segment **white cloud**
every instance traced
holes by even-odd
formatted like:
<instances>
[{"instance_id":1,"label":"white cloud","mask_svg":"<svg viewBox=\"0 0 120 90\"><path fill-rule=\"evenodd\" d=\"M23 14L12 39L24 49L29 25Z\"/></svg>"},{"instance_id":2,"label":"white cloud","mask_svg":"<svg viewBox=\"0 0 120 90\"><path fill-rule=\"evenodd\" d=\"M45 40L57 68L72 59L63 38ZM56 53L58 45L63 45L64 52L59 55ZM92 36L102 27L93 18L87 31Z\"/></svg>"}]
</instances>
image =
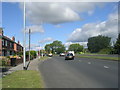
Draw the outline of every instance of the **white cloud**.
<instances>
[{"instance_id":1,"label":"white cloud","mask_svg":"<svg viewBox=\"0 0 120 90\"><path fill-rule=\"evenodd\" d=\"M42 2L38 3L34 2L30 2L26 3L26 14L27 20L33 24L44 24L42 23L58 24L68 22L79 21L83 19L80 17L80 13L86 12L91 15L94 11L95 7L97 6L99 7L103 5L103 3L97 3L93 2L95 3L89 2L90 3L86 2L76 3L75 2L69 3L71 2L67 3L64 2L60 3L53 3L47 2L49 3ZM22 7L21 5L20 7Z\"/></svg>"},{"instance_id":2,"label":"white cloud","mask_svg":"<svg viewBox=\"0 0 120 90\"><path fill-rule=\"evenodd\" d=\"M119 0L2 0L2 2L119 2Z\"/></svg>"},{"instance_id":3,"label":"white cloud","mask_svg":"<svg viewBox=\"0 0 120 90\"><path fill-rule=\"evenodd\" d=\"M59 24L55 25L55 27L59 28L63 26L60 25Z\"/></svg>"},{"instance_id":4,"label":"white cloud","mask_svg":"<svg viewBox=\"0 0 120 90\"><path fill-rule=\"evenodd\" d=\"M92 23L85 24L83 27L75 29L70 35L67 41L70 42L87 42L88 38L91 37L95 36L100 35L108 36L112 38L112 41L115 41L117 37L118 33L118 13L117 12L109 15L108 20L102 22Z\"/></svg>"},{"instance_id":5,"label":"white cloud","mask_svg":"<svg viewBox=\"0 0 120 90\"><path fill-rule=\"evenodd\" d=\"M37 51L42 49L45 48L40 46L40 45L35 44L31 44L30 46L30 50L34 50ZM26 48L27 52L29 49L29 45L27 45Z\"/></svg>"},{"instance_id":6,"label":"white cloud","mask_svg":"<svg viewBox=\"0 0 120 90\"><path fill-rule=\"evenodd\" d=\"M38 32L43 33L44 31L43 27L40 25L34 25L30 26L27 26L26 28L26 32L29 33L29 28L31 31L31 33L35 33Z\"/></svg>"},{"instance_id":7,"label":"white cloud","mask_svg":"<svg viewBox=\"0 0 120 90\"><path fill-rule=\"evenodd\" d=\"M40 43L45 43L53 41L54 39L50 37L44 39L40 41L38 42Z\"/></svg>"}]
</instances>

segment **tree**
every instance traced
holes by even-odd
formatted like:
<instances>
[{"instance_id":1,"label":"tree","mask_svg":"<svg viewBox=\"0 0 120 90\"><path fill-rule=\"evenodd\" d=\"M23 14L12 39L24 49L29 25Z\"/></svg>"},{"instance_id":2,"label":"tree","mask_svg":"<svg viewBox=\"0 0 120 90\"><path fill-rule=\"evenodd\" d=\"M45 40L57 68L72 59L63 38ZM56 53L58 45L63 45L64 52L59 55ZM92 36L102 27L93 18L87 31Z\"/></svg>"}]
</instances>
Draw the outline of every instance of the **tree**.
<instances>
[{"instance_id":1,"label":"tree","mask_svg":"<svg viewBox=\"0 0 120 90\"><path fill-rule=\"evenodd\" d=\"M79 44L71 44L68 49L70 51L74 51L75 53L79 52L83 52L83 46Z\"/></svg>"},{"instance_id":2,"label":"tree","mask_svg":"<svg viewBox=\"0 0 120 90\"><path fill-rule=\"evenodd\" d=\"M54 42L46 45L45 44L45 48L46 52L50 53L50 52L54 53L57 52L57 54L58 54L65 51L65 48L61 41L55 40L57 41L52 41Z\"/></svg>"},{"instance_id":3,"label":"tree","mask_svg":"<svg viewBox=\"0 0 120 90\"><path fill-rule=\"evenodd\" d=\"M51 44L53 52L57 52L57 54L58 54L65 51L65 48L61 41L56 40L55 42L54 40L52 44Z\"/></svg>"},{"instance_id":4,"label":"tree","mask_svg":"<svg viewBox=\"0 0 120 90\"><path fill-rule=\"evenodd\" d=\"M119 34L117 40L114 46L115 54L120 54L120 32Z\"/></svg>"},{"instance_id":5,"label":"tree","mask_svg":"<svg viewBox=\"0 0 120 90\"><path fill-rule=\"evenodd\" d=\"M100 35L95 37L90 37L88 40L87 47L88 45L88 49L91 53L95 53L98 52L103 49L108 48L110 47L110 43L111 39L112 38L105 36Z\"/></svg>"},{"instance_id":6,"label":"tree","mask_svg":"<svg viewBox=\"0 0 120 90\"><path fill-rule=\"evenodd\" d=\"M32 51L31 49L30 54L31 59L36 58L37 54L37 52L33 50ZM29 56L29 51L26 51L26 58L30 57Z\"/></svg>"},{"instance_id":7,"label":"tree","mask_svg":"<svg viewBox=\"0 0 120 90\"><path fill-rule=\"evenodd\" d=\"M45 50L48 54L49 52L50 54L51 46L50 44L46 44L45 46Z\"/></svg>"}]
</instances>

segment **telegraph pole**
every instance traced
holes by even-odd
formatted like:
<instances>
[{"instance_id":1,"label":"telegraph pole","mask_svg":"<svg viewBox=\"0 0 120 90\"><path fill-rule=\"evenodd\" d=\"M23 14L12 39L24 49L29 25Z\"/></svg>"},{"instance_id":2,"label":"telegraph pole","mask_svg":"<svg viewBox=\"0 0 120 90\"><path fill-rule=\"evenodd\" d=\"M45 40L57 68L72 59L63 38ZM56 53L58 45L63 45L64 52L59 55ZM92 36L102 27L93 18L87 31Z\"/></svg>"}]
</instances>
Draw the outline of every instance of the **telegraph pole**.
<instances>
[{"instance_id":1,"label":"telegraph pole","mask_svg":"<svg viewBox=\"0 0 120 90\"><path fill-rule=\"evenodd\" d=\"M29 28L29 63L30 61L30 46L31 34L31 30Z\"/></svg>"},{"instance_id":2,"label":"telegraph pole","mask_svg":"<svg viewBox=\"0 0 120 90\"><path fill-rule=\"evenodd\" d=\"M24 44L23 56L24 56L23 61L23 69L26 70L27 69L26 66L26 21L25 17L26 19L25 15L25 11L26 13L25 8L25 1L24 4L24 41L23 46Z\"/></svg>"}]
</instances>

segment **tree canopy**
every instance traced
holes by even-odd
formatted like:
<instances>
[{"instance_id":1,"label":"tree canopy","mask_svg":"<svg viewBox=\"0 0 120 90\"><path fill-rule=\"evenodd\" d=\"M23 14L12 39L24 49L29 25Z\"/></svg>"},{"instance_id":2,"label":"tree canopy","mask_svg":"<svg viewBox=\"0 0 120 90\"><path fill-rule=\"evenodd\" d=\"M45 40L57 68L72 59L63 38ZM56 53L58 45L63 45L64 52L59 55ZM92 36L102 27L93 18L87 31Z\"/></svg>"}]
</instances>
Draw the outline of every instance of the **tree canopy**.
<instances>
[{"instance_id":1,"label":"tree canopy","mask_svg":"<svg viewBox=\"0 0 120 90\"><path fill-rule=\"evenodd\" d=\"M53 53L57 52L56 53L58 54L62 52L65 52L65 47L62 43L62 42L57 40L55 41L51 42L53 43L47 44L45 46L45 51L48 53L52 52Z\"/></svg>"},{"instance_id":2,"label":"tree canopy","mask_svg":"<svg viewBox=\"0 0 120 90\"><path fill-rule=\"evenodd\" d=\"M115 52L115 54L120 54L120 32L117 39L117 40L114 46Z\"/></svg>"},{"instance_id":3,"label":"tree canopy","mask_svg":"<svg viewBox=\"0 0 120 90\"><path fill-rule=\"evenodd\" d=\"M68 49L70 51L74 51L75 53L80 52L84 51L83 50L83 46L79 44L71 44Z\"/></svg>"},{"instance_id":4,"label":"tree canopy","mask_svg":"<svg viewBox=\"0 0 120 90\"><path fill-rule=\"evenodd\" d=\"M99 36L94 37L90 37L88 40L87 47L88 45L88 49L91 53L95 53L98 52L103 49L111 47L110 46L111 38L106 36L99 35Z\"/></svg>"},{"instance_id":5,"label":"tree canopy","mask_svg":"<svg viewBox=\"0 0 120 90\"><path fill-rule=\"evenodd\" d=\"M37 54L37 52L33 50L31 50L30 53L31 58L36 58ZM26 55L28 58L29 55L29 51L26 51Z\"/></svg>"}]
</instances>

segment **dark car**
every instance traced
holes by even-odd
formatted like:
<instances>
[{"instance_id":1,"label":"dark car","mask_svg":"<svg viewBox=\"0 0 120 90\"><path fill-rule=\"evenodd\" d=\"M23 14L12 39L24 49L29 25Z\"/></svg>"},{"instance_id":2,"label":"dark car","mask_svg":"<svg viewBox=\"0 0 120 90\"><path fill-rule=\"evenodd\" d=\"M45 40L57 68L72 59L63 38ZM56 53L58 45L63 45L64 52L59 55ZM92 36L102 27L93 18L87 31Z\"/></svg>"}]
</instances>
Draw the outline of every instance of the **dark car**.
<instances>
[{"instance_id":1,"label":"dark car","mask_svg":"<svg viewBox=\"0 0 120 90\"><path fill-rule=\"evenodd\" d=\"M74 57L72 53L68 53L67 55L66 53L65 60L70 60L68 59L74 60Z\"/></svg>"}]
</instances>

